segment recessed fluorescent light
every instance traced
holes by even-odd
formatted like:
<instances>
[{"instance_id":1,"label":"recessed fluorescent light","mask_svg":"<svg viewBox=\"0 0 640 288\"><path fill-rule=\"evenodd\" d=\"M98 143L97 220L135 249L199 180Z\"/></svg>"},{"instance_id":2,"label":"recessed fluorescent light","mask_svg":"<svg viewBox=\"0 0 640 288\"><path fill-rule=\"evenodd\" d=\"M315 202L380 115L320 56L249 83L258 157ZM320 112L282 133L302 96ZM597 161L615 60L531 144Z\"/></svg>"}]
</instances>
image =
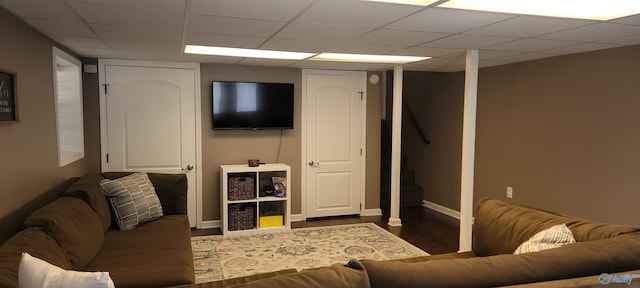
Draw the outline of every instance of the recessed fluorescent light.
<instances>
[{"instance_id":1,"label":"recessed fluorescent light","mask_svg":"<svg viewBox=\"0 0 640 288\"><path fill-rule=\"evenodd\" d=\"M598 20L608 20L636 14L640 13L640 1L634 0L451 0L437 6L441 7L474 10L509 13L571 18Z\"/></svg>"},{"instance_id":2,"label":"recessed fluorescent light","mask_svg":"<svg viewBox=\"0 0 640 288\"><path fill-rule=\"evenodd\" d=\"M252 49L222 47L209 46L186 45L184 52L191 54L213 55L220 56L245 57L254 58L279 59L292 60L302 60L311 57L317 53L308 53L270 50Z\"/></svg>"},{"instance_id":3,"label":"recessed fluorescent light","mask_svg":"<svg viewBox=\"0 0 640 288\"><path fill-rule=\"evenodd\" d=\"M428 59L431 57L406 56L384 55L351 54L331 53L322 53L308 59L310 60L327 61L352 62L377 63L392 63L401 64L419 61Z\"/></svg>"},{"instance_id":4,"label":"recessed fluorescent light","mask_svg":"<svg viewBox=\"0 0 640 288\"><path fill-rule=\"evenodd\" d=\"M438 1L439 0L366 0L364 1L377 2L381 2L399 4L411 5L420 6L427 6L434 3Z\"/></svg>"}]
</instances>

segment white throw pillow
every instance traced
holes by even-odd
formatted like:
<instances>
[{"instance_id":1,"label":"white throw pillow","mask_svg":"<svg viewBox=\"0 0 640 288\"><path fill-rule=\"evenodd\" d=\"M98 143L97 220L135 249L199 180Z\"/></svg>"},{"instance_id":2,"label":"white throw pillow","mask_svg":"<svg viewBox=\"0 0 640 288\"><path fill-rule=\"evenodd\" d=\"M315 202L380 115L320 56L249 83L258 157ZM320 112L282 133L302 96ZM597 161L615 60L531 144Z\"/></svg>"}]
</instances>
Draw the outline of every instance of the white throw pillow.
<instances>
[{"instance_id":1,"label":"white throw pillow","mask_svg":"<svg viewBox=\"0 0 640 288\"><path fill-rule=\"evenodd\" d=\"M27 253L22 253L21 260L19 266L18 280L20 288L74 288L78 287L89 288L114 288L115 286L108 272L82 272L65 270L38 258L34 257Z\"/></svg>"},{"instance_id":2,"label":"white throw pillow","mask_svg":"<svg viewBox=\"0 0 640 288\"><path fill-rule=\"evenodd\" d=\"M534 252L560 247L564 245L576 242L570 229L564 224L560 224L544 230L536 234L517 248L514 254L518 254Z\"/></svg>"},{"instance_id":3,"label":"white throw pillow","mask_svg":"<svg viewBox=\"0 0 640 288\"><path fill-rule=\"evenodd\" d=\"M162 207L153 185L150 181L146 173L135 173L127 176L112 180L106 179L101 181L99 184L103 192L109 199L115 218L120 230L125 231L136 228L140 224L155 220L163 216L163 212Z\"/></svg>"}]
</instances>

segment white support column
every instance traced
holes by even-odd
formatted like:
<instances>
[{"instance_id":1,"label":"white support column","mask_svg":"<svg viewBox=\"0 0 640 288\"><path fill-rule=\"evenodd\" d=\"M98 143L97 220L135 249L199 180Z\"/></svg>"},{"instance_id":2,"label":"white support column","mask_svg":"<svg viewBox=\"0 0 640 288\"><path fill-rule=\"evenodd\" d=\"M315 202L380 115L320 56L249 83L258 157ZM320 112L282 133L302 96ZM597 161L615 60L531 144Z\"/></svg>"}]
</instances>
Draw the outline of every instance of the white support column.
<instances>
[{"instance_id":1,"label":"white support column","mask_svg":"<svg viewBox=\"0 0 640 288\"><path fill-rule=\"evenodd\" d=\"M479 54L478 50L471 50L466 52L466 64L463 127L462 158L461 181L460 232L459 248L459 252L472 251L473 200L474 170L475 148L476 113L477 109L477 98L478 66Z\"/></svg>"},{"instance_id":2,"label":"white support column","mask_svg":"<svg viewBox=\"0 0 640 288\"><path fill-rule=\"evenodd\" d=\"M400 195L401 143L402 111L402 96L403 74L403 66L394 66L393 101L392 130L391 169L391 181L390 216L388 224L390 226L402 226L400 216Z\"/></svg>"}]
</instances>

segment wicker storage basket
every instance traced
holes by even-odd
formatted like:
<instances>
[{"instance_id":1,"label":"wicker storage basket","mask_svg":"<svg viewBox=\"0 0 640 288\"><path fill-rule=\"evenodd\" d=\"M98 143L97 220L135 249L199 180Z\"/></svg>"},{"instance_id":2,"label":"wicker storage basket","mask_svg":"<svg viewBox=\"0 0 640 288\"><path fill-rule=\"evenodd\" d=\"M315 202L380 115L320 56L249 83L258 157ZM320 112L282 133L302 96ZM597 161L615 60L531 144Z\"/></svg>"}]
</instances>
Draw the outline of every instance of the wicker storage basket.
<instances>
[{"instance_id":1,"label":"wicker storage basket","mask_svg":"<svg viewBox=\"0 0 640 288\"><path fill-rule=\"evenodd\" d=\"M255 228L255 208L252 206L230 205L229 210L228 231L240 230L244 230L251 229Z\"/></svg>"},{"instance_id":2,"label":"wicker storage basket","mask_svg":"<svg viewBox=\"0 0 640 288\"><path fill-rule=\"evenodd\" d=\"M236 176L228 176L228 200L231 201L246 200L253 199L257 196L255 194L256 189L255 182L255 175L240 175Z\"/></svg>"}]
</instances>

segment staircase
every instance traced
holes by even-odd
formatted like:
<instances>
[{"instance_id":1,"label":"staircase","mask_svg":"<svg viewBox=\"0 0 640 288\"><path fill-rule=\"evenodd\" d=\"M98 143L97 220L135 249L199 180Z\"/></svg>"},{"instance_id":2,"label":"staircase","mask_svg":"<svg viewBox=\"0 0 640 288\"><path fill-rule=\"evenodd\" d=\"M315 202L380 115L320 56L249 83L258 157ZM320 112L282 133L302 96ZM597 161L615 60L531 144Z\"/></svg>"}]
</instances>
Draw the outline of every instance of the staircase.
<instances>
[{"instance_id":1,"label":"staircase","mask_svg":"<svg viewBox=\"0 0 640 288\"><path fill-rule=\"evenodd\" d=\"M381 123L381 173L380 206L383 212L383 214L388 215L390 207L391 177L391 122L383 120ZM400 180L401 184L400 191L400 203L401 207L416 206L421 206L422 204L424 189L415 183L415 172L407 168L407 156L403 153L401 156L401 165Z\"/></svg>"}]
</instances>

